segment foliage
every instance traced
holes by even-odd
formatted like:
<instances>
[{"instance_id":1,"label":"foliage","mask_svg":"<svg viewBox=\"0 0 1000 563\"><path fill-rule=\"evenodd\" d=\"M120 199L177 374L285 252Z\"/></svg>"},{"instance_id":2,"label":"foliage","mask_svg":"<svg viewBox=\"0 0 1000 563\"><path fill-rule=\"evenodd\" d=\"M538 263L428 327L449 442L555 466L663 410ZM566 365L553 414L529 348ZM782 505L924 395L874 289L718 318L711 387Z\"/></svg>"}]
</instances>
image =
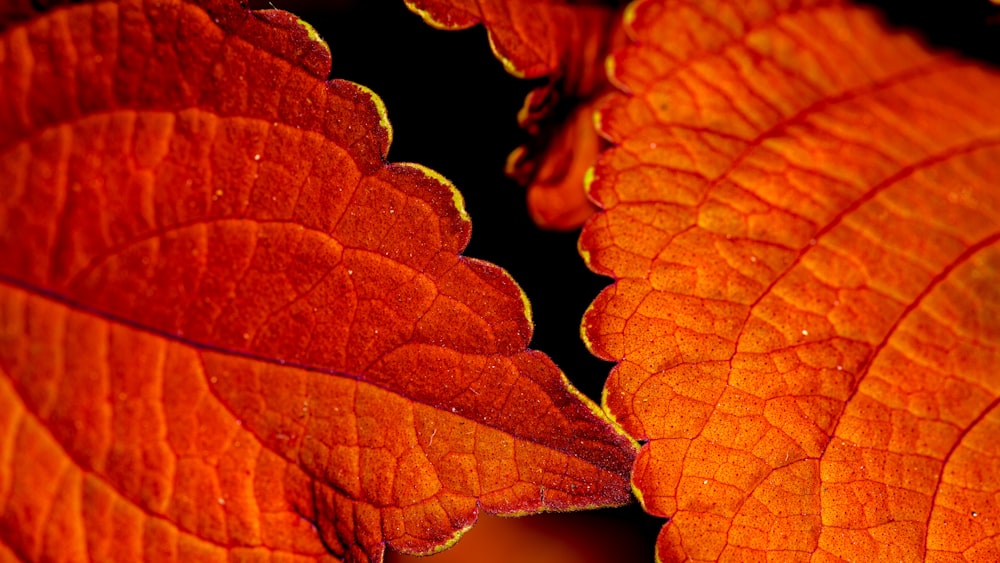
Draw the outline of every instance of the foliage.
<instances>
[{"instance_id":1,"label":"foliage","mask_svg":"<svg viewBox=\"0 0 1000 563\"><path fill-rule=\"evenodd\" d=\"M0 228L4 306L0 322L0 500L2 558L182 559L290 557L380 560L383 543L414 553L438 549L470 525L479 510L507 514L624 502L633 448L604 418L610 415L643 444L631 481L644 509L669 519L656 543L660 560L839 557L977 561L997 556L995 435L1000 337L997 176L1000 78L984 65L927 51L909 34L890 34L870 11L834 2L792 6L639 1L622 11L563 2L411 1L437 27L487 26L494 50L514 74L549 78L529 93L519 121L535 137L509 161L508 171L530 184L532 218L549 228L573 228L594 209L579 188L586 169L590 198L602 209L584 228L579 248L589 268L614 278L583 319L584 339L597 355L616 362L598 409L565 383L549 359L527 349L532 319L518 287L497 267L458 255L470 238L460 196L435 171L385 162L392 134L379 99L364 88L327 78L331 55L312 28L279 11L250 12L223 0L36 7L13 2L0 12L5 182ZM470 207L476 224L526 217ZM337 53L377 48L363 39L342 46L329 36ZM515 256L528 254L510 231L504 240ZM464 111L474 130L484 100ZM457 182L468 195L477 181ZM451 175L447 157L434 166Z\"/></svg>"}]
</instances>

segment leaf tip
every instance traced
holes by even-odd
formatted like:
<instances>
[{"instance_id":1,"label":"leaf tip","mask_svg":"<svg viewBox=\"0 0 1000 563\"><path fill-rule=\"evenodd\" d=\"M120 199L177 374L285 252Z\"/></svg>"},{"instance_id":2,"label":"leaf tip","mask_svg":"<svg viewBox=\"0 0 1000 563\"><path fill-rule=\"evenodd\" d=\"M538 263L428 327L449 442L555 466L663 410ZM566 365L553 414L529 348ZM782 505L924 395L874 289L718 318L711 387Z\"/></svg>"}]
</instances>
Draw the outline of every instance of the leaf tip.
<instances>
[{"instance_id":1,"label":"leaf tip","mask_svg":"<svg viewBox=\"0 0 1000 563\"><path fill-rule=\"evenodd\" d=\"M458 188L447 178L438 172L421 164L415 163L397 163L396 166L400 166L415 170L438 183L443 187L447 189L451 197L453 206L461 222L467 224L471 224L471 219L466 208L464 198ZM380 111L385 111L383 106Z\"/></svg>"},{"instance_id":2,"label":"leaf tip","mask_svg":"<svg viewBox=\"0 0 1000 563\"><path fill-rule=\"evenodd\" d=\"M453 31L464 29L474 24L474 22L462 21L448 21L435 17L433 10L420 8L418 0L404 0L406 7L413 13L419 16L428 25L436 29Z\"/></svg>"},{"instance_id":3,"label":"leaf tip","mask_svg":"<svg viewBox=\"0 0 1000 563\"><path fill-rule=\"evenodd\" d=\"M524 145L520 145L511 151L507 156L504 167L504 172L507 176L511 177L516 174L520 164L522 163L526 155L528 148Z\"/></svg>"},{"instance_id":4,"label":"leaf tip","mask_svg":"<svg viewBox=\"0 0 1000 563\"><path fill-rule=\"evenodd\" d=\"M638 11L641 5L644 4L643 0L639 0L628 3L622 15L622 23L625 30L631 30L637 18Z\"/></svg>"},{"instance_id":5,"label":"leaf tip","mask_svg":"<svg viewBox=\"0 0 1000 563\"><path fill-rule=\"evenodd\" d=\"M597 355L594 351L594 342L589 337L587 333L587 326L586 319L591 314L594 307L594 302L592 301L588 306L581 319L580 328L579 326L580 337L588 351L593 355ZM590 255L589 252L581 248L579 251L585 262L587 262Z\"/></svg>"},{"instance_id":6,"label":"leaf tip","mask_svg":"<svg viewBox=\"0 0 1000 563\"><path fill-rule=\"evenodd\" d=\"M332 56L331 51L327 43L313 26L301 18L296 18L296 24L303 28L307 35L309 40L319 45L325 50L327 54Z\"/></svg>"},{"instance_id":7,"label":"leaf tip","mask_svg":"<svg viewBox=\"0 0 1000 563\"><path fill-rule=\"evenodd\" d=\"M643 493L640 486L637 485L633 479L631 483L631 490L633 495L637 500L644 512L648 514L651 513L649 509L644 498Z\"/></svg>"},{"instance_id":8,"label":"leaf tip","mask_svg":"<svg viewBox=\"0 0 1000 563\"><path fill-rule=\"evenodd\" d=\"M392 126L388 118L388 112L385 104L381 97L368 87L354 82L350 82L353 86L360 94L368 97L374 106L378 118L379 126L387 135L384 151L391 145L394 137ZM438 178L443 178L435 172L421 166L420 168ZM454 188L449 181L444 180L444 183ZM387 153L381 155L384 160L387 156Z\"/></svg>"},{"instance_id":9,"label":"leaf tip","mask_svg":"<svg viewBox=\"0 0 1000 563\"><path fill-rule=\"evenodd\" d=\"M502 53L498 46L492 29L487 27L487 35L490 48L493 53L503 66L506 72L519 79L525 79L534 77L538 75L538 71L532 72L519 68L515 62L510 58Z\"/></svg>"},{"instance_id":10,"label":"leaf tip","mask_svg":"<svg viewBox=\"0 0 1000 563\"><path fill-rule=\"evenodd\" d=\"M478 509L477 512L471 520L466 524L453 531L453 533L439 543L433 545L425 550L412 551L408 550L400 550L393 547L397 551L406 555L420 557L431 556L447 550L451 548L475 525L478 520Z\"/></svg>"},{"instance_id":11,"label":"leaf tip","mask_svg":"<svg viewBox=\"0 0 1000 563\"><path fill-rule=\"evenodd\" d=\"M586 247L583 235L582 233L581 235L577 240L577 250L587 268L592 271L596 271L592 263L593 256L590 250ZM584 315L585 319L590 310L589 306ZM581 325L581 332L583 329L583 325ZM584 233L587 232L585 228ZM586 343L586 338L584 338L584 339Z\"/></svg>"},{"instance_id":12,"label":"leaf tip","mask_svg":"<svg viewBox=\"0 0 1000 563\"><path fill-rule=\"evenodd\" d=\"M589 196L591 191L591 187L595 179L595 166L591 166L585 171L583 181L583 186L585 193Z\"/></svg>"},{"instance_id":13,"label":"leaf tip","mask_svg":"<svg viewBox=\"0 0 1000 563\"><path fill-rule=\"evenodd\" d=\"M518 289L520 293L520 297L522 302L524 311L524 315L530 327L534 327L533 315L530 301L526 294L520 286L521 285L517 284Z\"/></svg>"},{"instance_id":14,"label":"leaf tip","mask_svg":"<svg viewBox=\"0 0 1000 563\"><path fill-rule=\"evenodd\" d=\"M623 425L618 420L613 411L608 405L608 386L605 384L601 394L601 402L599 407L595 406L599 411L601 417L609 422L614 428L618 432L627 438L635 453L638 454L642 447L639 441L634 438L631 433L625 430ZM642 502L641 496L636 494L637 499ZM634 492L637 486L633 483L632 488ZM634 469L630 476L634 476Z\"/></svg>"},{"instance_id":15,"label":"leaf tip","mask_svg":"<svg viewBox=\"0 0 1000 563\"><path fill-rule=\"evenodd\" d=\"M629 94L631 91L627 84L618 76L619 70L617 60L613 54L606 57L604 61L604 71L607 78L613 87L624 93ZM599 125L600 123L599 112L595 112L594 124L597 131L601 131Z\"/></svg>"}]
</instances>

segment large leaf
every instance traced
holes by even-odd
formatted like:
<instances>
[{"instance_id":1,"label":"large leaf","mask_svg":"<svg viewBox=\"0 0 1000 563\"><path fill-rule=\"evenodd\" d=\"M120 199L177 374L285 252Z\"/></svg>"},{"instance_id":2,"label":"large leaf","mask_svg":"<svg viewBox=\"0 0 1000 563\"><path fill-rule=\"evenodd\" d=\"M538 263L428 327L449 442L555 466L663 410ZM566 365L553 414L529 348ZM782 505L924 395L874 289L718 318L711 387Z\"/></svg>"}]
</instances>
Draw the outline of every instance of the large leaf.
<instances>
[{"instance_id":1,"label":"large leaf","mask_svg":"<svg viewBox=\"0 0 1000 563\"><path fill-rule=\"evenodd\" d=\"M768 3L651 1L633 3L624 18L632 44L614 55L612 80L627 89L603 107L599 128L616 145L598 162L590 194L605 209L586 225L579 244L592 269L617 279L596 301L584 320L584 334L595 354L618 361L605 388L605 406L634 437L644 441L632 481L648 512L670 518L657 541L660 560L987 561L1000 559L1000 408L1000 105L1000 75L975 63L927 51L912 36L888 32L870 11L839 2Z\"/></svg>"},{"instance_id":2,"label":"large leaf","mask_svg":"<svg viewBox=\"0 0 1000 563\"><path fill-rule=\"evenodd\" d=\"M547 77L548 83L530 92L518 116L519 122L534 138L526 145L518 148L508 157L507 173L528 187L528 205L532 218L542 227L561 230L578 228L595 210L582 188L585 174L605 145L594 128L592 119L595 103L611 88L604 71L604 60L608 52L623 41L619 12L614 6L620 2L593 0L405 0L408 6L430 24L441 29L464 29L480 23L486 28L493 51L510 73L523 78Z\"/></svg>"},{"instance_id":3,"label":"large leaf","mask_svg":"<svg viewBox=\"0 0 1000 563\"><path fill-rule=\"evenodd\" d=\"M569 386L548 357L525 348L532 334L528 304L514 282L496 266L459 256L471 232L457 191L440 176L419 166L384 162L392 133L379 98L359 85L327 79L331 54L310 28L283 11L249 12L233 1L125 1L70 4L38 13L33 3L0 3L0 559L117 560L343 559L379 561L385 543L408 552L430 552L452 541L473 523L479 509L501 514L624 503L634 447Z\"/></svg>"}]
</instances>

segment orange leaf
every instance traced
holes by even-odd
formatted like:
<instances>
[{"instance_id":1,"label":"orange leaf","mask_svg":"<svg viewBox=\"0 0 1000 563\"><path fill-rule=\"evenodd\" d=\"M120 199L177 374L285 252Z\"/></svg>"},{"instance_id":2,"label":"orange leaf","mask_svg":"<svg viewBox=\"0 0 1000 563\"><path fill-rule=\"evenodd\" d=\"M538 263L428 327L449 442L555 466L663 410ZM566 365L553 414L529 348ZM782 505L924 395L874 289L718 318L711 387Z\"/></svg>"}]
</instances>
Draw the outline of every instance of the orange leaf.
<instances>
[{"instance_id":1,"label":"orange leaf","mask_svg":"<svg viewBox=\"0 0 1000 563\"><path fill-rule=\"evenodd\" d=\"M626 503L627 476L634 454L632 445L571 388L547 356L526 349L532 330L527 302L515 283L497 266L459 256L470 235L460 196L446 180L421 166L384 162L392 134L379 97L356 84L327 79L331 55L309 26L283 11L250 12L232 0L123 2L78 3L36 14L24 3L0 2L0 448L0 555L25 560L222 560L254 558L381 560L384 543L414 554L440 549L472 524L480 507L499 515Z\"/></svg>"},{"instance_id":2,"label":"orange leaf","mask_svg":"<svg viewBox=\"0 0 1000 563\"><path fill-rule=\"evenodd\" d=\"M590 195L605 209L586 225L579 246L593 270L616 277L584 318L584 334L595 354L618 362L605 388L606 407L636 439L645 440L632 480L647 510L671 518L657 541L660 560L985 561L1000 560L1000 377L1000 105L1000 75L978 64L927 51L910 35L887 32L871 11L836 1L781 5L728 2L639 1L626 13L626 30L634 43L614 54L612 80L627 92L618 95L601 110L599 127L615 145L596 166Z\"/></svg>"},{"instance_id":3,"label":"orange leaf","mask_svg":"<svg viewBox=\"0 0 1000 563\"><path fill-rule=\"evenodd\" d=\"M492 50L510 73L521 78L547 77L549 83L529 93L518 116L520 124L535 137L529 144L518 148L508 157L507 174L528 187L529 213L540 227L565 230L578 228L596 210L583 191L584 175L605 145L592 124L594 103L610 88L604 69L604 57L622 41L619 12L599 1L529 0L406 0L407 5L431 25L443 29L464 29L480 23L487 29Z\"/></svg>"}]
</instances>

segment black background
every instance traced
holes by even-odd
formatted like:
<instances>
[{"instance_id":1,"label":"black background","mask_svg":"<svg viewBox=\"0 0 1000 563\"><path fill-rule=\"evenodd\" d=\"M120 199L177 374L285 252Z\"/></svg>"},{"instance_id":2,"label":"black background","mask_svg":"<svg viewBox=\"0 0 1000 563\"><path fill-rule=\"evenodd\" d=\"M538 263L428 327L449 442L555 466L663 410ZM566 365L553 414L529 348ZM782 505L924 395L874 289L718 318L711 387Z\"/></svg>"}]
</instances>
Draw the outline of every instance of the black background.
<instances>
[{"instance_id":1,"label":"black background","mask_svg":"<svg viewBox=\"0 0 1000 563\"><path fill-rule=\"evenodd\" d=\"M526 211L523 189L502 174L506 155L527 138L514 119L527 92L542 82L523 81L508 75L490 51L484 29L478 26L458 33L434 30L405 8L402 0L272 0L272 6L292 11L314 26L329 45L333 56L332 77L351 80L369 87L384 99L395 135L388 160L423 164L451 179L464 195L473 226L472 241L464 254L496 263L509 271L531 300L536 328L532 347L548 353L581 391L597 401L611 364L592 357L579 339L579 322L587 306L610 280L588 272L576 250L577 232L559 233L536 229ZM920 31L931 43L999 64L1000 60L1000 8L984 0L920 2L865 2L883 10L891 24ZM645 552L632 555L651 562L655 537L663 521L647 516L634 504L630 507L592 512L590 518L630 522Z\"/></svg>"}]
</instances>

